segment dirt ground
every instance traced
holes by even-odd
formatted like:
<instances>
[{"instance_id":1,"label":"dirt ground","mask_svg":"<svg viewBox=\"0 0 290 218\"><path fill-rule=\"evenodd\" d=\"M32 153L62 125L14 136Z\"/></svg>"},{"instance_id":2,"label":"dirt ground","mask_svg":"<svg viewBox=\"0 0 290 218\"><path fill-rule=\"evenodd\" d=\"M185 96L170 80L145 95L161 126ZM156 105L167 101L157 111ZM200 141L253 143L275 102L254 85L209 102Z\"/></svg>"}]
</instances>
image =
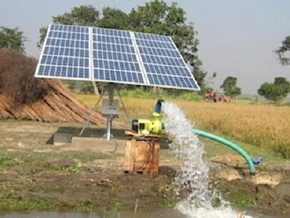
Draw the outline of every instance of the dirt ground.
<instances>
[{"instance_id":1,"label":"dirt ground","mask_svg":"<svg viewBox=\"0 0 290 218\"><path fill-rule=\"evenodd\" d=\"M124 129L113 129L114 136L110 142L100 137L106 132L105 128L87 127L82 137L78 136L83 125L78 124L33 122L27 121L3 120L0 123L0 145L1 149L0 166L0 186L1 190L0 201L0 210L77 210L81 211L88 210L123 210L148 209L164 207L173 207L175 202L179 200L181 196L176 196L173 191L172 181L178 170L181 163L175 159L168 148L164 146L160 149L159 166L159 174L155 176L138 173L134 174L124 172L124 156L127 137L124 133ZM254 176L250 174L247 166L239 156L226 154L212 157L208 160L211 170L211 185L222 193L223 198L230 201L233 207L256 211L260 213L280 216L290 214L290 162L275 164L269 166L257 167L257 172ZM25 204L25 199L45 199L46 203L30 205ZM56 136L70 137L70 134L75 136L67 143L57 141ZM3 203L3 201L9 202L17 197L18 207Z\"/></svg>"}]
</instances>

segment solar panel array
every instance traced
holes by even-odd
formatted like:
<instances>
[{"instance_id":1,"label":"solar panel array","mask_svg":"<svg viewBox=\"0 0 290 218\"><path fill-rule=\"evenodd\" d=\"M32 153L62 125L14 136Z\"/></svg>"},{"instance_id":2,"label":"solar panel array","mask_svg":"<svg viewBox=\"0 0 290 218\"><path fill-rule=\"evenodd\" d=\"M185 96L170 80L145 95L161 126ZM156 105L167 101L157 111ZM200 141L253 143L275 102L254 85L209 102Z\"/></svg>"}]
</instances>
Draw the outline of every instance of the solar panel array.
<instances>
[{"instance_id":1,"label":"solar panel array","mask_svg":"<svg viewBox=\"0 0 290 218\"><path fill-rule=\"evenodd\" d=\"M198 90L199 88L195 80L171 38L167 36L111 29L51 24L49 27L35 75L36 77L65 79L86 80L127 84L154 86L172 88Z\"/></svg>"}]
</instances>

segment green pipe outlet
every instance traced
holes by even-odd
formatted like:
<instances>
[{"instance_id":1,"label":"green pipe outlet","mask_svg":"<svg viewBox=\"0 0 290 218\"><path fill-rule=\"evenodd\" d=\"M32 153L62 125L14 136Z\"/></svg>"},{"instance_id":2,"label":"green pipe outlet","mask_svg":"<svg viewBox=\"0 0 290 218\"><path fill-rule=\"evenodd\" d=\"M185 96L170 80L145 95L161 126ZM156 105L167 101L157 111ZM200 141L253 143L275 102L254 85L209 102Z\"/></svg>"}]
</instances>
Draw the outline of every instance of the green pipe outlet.
<instances>
[{"instance_id":1,"label":"green pipe outlet","mask_svg":"<svg viewBox=\"0 0 290 218\"><path fill-rule=\"evenodd\" d=\"M193 132L203 137L205 137L211 139L227 146L239 153L245 159L249 166L251 174L255 174L255 167L252 160L248 154L239 146L237 144L233 143L232 142L220 137L215 135L201 130L196 129L192 128Z\"/></svg>"}]
</instances>

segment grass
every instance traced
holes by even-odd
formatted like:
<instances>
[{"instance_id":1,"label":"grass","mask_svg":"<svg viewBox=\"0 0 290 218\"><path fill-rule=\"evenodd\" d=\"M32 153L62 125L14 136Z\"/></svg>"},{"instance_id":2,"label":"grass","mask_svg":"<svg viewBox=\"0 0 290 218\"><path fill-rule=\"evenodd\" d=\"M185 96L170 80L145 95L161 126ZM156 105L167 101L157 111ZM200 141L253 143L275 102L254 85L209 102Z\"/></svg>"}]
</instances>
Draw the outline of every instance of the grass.
<instances>
[{"instance_id":1,"label":"grass","mask_svg":"<svg viewBox=\"0 0 290 218\"><path fill-rule=\"evenodd\" d=\"M2 169L0 173L0 185L1 189L0 198L0 210L14 211L47 210L57 210L68 209L84 211L90 210L90 208L96 209L99 205L87 205L86 202L82 202L74 204L70 202L63 201L58 198L46 196L44 193L61 193L65 191L65 189L61 184L46 182L47 178L35 180L38 175L52 175L51 179L56 178L55 175L62 175L77 174L82 172L85 170L82 164L88 162L106 158L107 159L113 158L112 155L107 155L102 153L86 152L76 152L72 151L60 152L56 150L52 152L44 152L42 153L34 152L30 149L2 149L0 152L0 168Z\"/></svg>"},{"instance_id":2,"label":"grass","mask_svg":"<svg viewBox=\"0 0 290 218\"><path fill-rule=\"evenodd\" d=\"M263 157L263 161L259 164L259 168L260 168L265 165L270 165L276 163L281 163L285 162L285 158L279 153L272 151L268 149L259 148L259 147L246 143L241 142L234 139L228 139L232 142L236 144L242 148L249 156L253 158L258 157ZM237 155L237 152L220 143L210 140L211 139L200 138L201 142L204 144L205 148L205 158L209 158L217 156L222 156L226 154L229 155ZM224 138L228 138L226 137L224 136Z\"/></svg>"},{"instance_id":3,"label":"grass","mask_svg":"<svg viewBox=\"0 0 290 218\"><path fill-rule=\"evenodd\" d=\"M55 200L53 200L46 198L31 196L26 196L24 197L18 194L8 193L4 193L6 194L0 194L0 208L4 208L11 211L19 210L19 209L28 211L31 210L35 210L35 208L39 209L40 210L49 210L55 208L55 207L57 203Z\"/></svg>"},{"instance_id":4,"label":"grass","mask_svg":"<svg viewBox=\"0 0 290 218\"><path fill-rule=\"evenodd\" d=\"M40 153L31 151L29 148L25 150L17 150L13 151L1 150L0 153L0 167L22 173L24 173L56 172L60 171L67 172L78 172L82 171L82 163L84 163L98 159L108 159L112 156L101 153L86 153L86 154L78 152L73 151L59 152L46 152Z\"/></svg>"},{"instance_id":5,"label":"grass","mask_svg":"<svg viewBox=\"0 0 290 218\"><path fill-rule=\"evenodd\" d=\"M253 204L257 201L254 201L255 197L255 193L247 187L236 187L236 184L226 183L227 188L229 191L224 193L225 200L230 200L231 204L236 208L244 209L253 207Z\"/></svg>"}]
</instances>

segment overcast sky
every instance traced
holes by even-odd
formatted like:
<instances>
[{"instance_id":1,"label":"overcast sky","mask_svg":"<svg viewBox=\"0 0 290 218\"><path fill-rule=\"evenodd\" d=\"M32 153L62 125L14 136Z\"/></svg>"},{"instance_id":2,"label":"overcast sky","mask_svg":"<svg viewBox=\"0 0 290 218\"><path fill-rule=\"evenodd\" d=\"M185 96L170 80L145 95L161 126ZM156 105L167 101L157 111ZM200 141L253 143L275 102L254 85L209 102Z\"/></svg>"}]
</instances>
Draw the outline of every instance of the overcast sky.
<instances>
[{"instance_id":1,"label":"overcast sky","mask_svg":"<svg viewBox=\"0 0 290 218\"><path fill-rule=\"evenodd\" d=\"M180 0L175 2L186 11L186 15L188 22L192 22L195 28L198 32L198 38L200 42L198 54L203 63L203 69L210 73L217 72L217 76L213 85L217 90L226 77L231 76L235 76L238 80L238 84L242 89L242 93L248 93L255 94L260 85L265 82L272 82L275 77L282 76L290 80L290 67L284 67L280 65L278 60L273 51L279 47L283 39L290 34L290 0ZM128 13L131 9L150 1L142 0L47 0L1 0L0 13L0 26L11 28L19 28L28 40L25 45L27 54L39 58L41 50L37 48L36 44L39 39L39 28L47 26L52 22L52 16L57 16L69 11L74 7L84 5L91 5L100 11L104 7L114 7L122 10ZM169 4L174 1L164 0Z\"/></svg>"}]
</instances>

